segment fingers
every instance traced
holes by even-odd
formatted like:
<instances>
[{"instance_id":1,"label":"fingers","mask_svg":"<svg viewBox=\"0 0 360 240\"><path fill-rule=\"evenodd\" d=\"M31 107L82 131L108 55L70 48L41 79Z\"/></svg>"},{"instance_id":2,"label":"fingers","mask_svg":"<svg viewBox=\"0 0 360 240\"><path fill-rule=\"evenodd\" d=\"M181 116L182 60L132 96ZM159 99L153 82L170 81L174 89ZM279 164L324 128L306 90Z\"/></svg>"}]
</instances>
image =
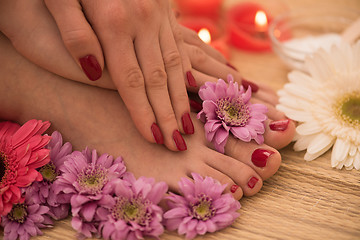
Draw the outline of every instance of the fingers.
<instances>
[{"instance_id":1,"label":"fingers","mask_svg":"<svg viewBox=\"0 0 360 240\"><path fill-rule=\"evenodd\" d=\"M166 71L168 76L168 81L169 91L173 108L178 122L178 126L182 126L182 132L186 134L194 134L194 127L191 119L189 115L190 108L188 101L188 97L184 80L183 68L181 64L181 57L177 47L178 46L175 40L170 24L164 23L160 31L160 43L164 62Z\"/></svg>"},{"instance_id":2,"label":"fingers","mask_svg":"<svg viewBox=\"0 0 360 240\"><path fill-rule=\"evenodd\" d=\"M178 24L172 9L169 8L169 18L170 24L176 44L181 57L182 62L182 66L185 79L186 86L190 91L194 91L196 90L198 86L195 79L193 70L187 52L185 44L183 38L183 33L182 26Z\"/></svg>"},{"instance_id":3,"label":"fingers","mask_svg":"<svg viewBox=\"0 0 360 240\"><path fill-rule=\"evenodd\" d=\"M184 42L190 45L196 46L203 50L204 52L213 58L222 63L226 65L227 61L223 55L218 51L212 47L208 44L207 44L200 39L196 32L190 29L183 26L180 26L182 33L183 31L183 36Z\"/></svg>"},{"instance_id":4,"label":"fingers","mask_svg":"<svg viewBox=\"0 0 360 240\"><path fill-rule=\"evenodd\" d=\"M169 66L171 72L166 73L165 70L163 58L158 40L155 34L152 36L157 39L150 39L143 37L140 35L136 38L134 42L138 60L144 76L146 93L153 111L155 115L157 124L158 124L164 136L164 142L167 147L172 150L185 150L186 145L183 144L177 145L177 140L184 143L183 139L176 139L182 137L176 132L180 132L178 126L177 120L177 116L180 120L181 113L175 114L174 108L172 104L172 99L170 99L168 85L168 78L170 81L170 76L174 77L174 73L179 72L175 77L180 78L180 82L184 83L182 76L182 69L173 69ZM177 56L169 56L168 61L176 61ZM172 52L173 55L179 54L175 52ZM144 34L143 36L148 36L148 34ZM153 44L157 42L157 46ZM186 103L186 101L182 103Z\"/></svg>"},{"instance_id":5,"label":"fingers","mask_svg":"<svg viewBox=\"0 0 360 240\"><path fill-rule=\"evenodd\" d=\"M237 71L223 63L218 61L214 58L208 55L205 51L198 47L194 45L189 45L188 43L187 47L187 51L193 68L199 71L218 78L222 78L226 79L227 74L231 74L238 77L239 73Z\"/></svg>"},{"instance_id":6,"label":"fingers","mask_svg":"<svg viewBox=\"0 0 360 240\"><path fill-rule=\"evenodd\" d=\"M117 44L108 49L109 45L106 43L104 49L109 71L115 85L125 104L136 127L145 138L147 141L155 143L162 144L164 140L162 133L155 119L155 115L147 97L145 89L145 81L141 70L138 63L134 48L133 47L129 48L133 43L132 39L129 37L122 37L121 41L117 40ZM155 71L153 76L160 73Z\"/></svg>"},{"instance_id":7,"label":"fingers","mask_svg":"<svg viewBox=\"0 0 360 240\"><path fill-rule=\"evenodd\" d=\"M77 0L63 0L60 5L59 2L55 0L45 0L45 3L55 20L61 34L62 39L67 49L76 62L81 67L83 71L90 80L94 81L100 78L102 74L102 70L104 66L104 62L101 47L97 37L83 14L81 6Z\"/></svg>"},{"instance_id":8,"label":"fingers","mask_svg":"<svg viewBox=\"0 0 360 240\"><path fill-rule=\"evenodd\" d=\"M123 3L114 4L111 9L102 7L94 11L92 3L84 5L88 18L97 34L102 45L110 74L136 126L142 135L150 142L164 143L170 149L174 151L182 151L187 149L186 144L180 133L193 133L194 129L189 114L189 107L180 55L177 49L176 44L169 25L165 25L161 21L161 15L151 18L154 7L152 2L146 2L141 9L137 8L132 9L134 13L145 13L139 19L129 12L122 14ZM161 136L162 141L159 142L157 136ZM123 4L135 4L133 1ZM114 27L120 31L113 31Z\"/></svg>"}]
</instances>

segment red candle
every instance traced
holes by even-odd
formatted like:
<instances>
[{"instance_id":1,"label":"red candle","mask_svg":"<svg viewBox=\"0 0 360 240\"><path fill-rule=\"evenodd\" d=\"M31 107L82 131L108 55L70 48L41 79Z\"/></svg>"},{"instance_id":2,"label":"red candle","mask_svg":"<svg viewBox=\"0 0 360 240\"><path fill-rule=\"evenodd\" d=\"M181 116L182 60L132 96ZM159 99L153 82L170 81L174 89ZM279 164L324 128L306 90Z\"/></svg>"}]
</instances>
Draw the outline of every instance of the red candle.
<instances>
[{"instance_id":1,"label":"red candle","mask_svg":"<svg viewBox=\"0 0 360 240\"><path fill-rule=\"evenodd\" d=\"M269 22L272 20L270 15L266 11L263 7L255 3L246 2L237 5L233 7L228 11L227 22L227 30L229 39L229 43L236 47L240 49L252 51L269 51L271 48L271 44L267 34L268 26Z\"/></svg>"},{"instance_id":2,"label":"red candle","mask_svg":"<svg viewBox=\"0 0 360 240\"><path fill-rule=\"evenodd\" d=\"M206 43L210 45L221 53L222 53L225 58L228 59L230 58L230 54L228 45L227 44L227 38L223 36L221 36L219 29L215 23L215 22L209 19L205 18L192 18L189 17L185 18L181 18L179 22L184 26L185 26L197 32L199 37Z\"/></svg>"},{"instance_id":3,"label":"red candle","mask_svg":"<svg viewBox=\"0 0 360 240\"><path fill-rule=\"evenodd\" d=\"M220 12L223 0L175 0L176 5L181 15L201 16L213 19L218 19Z\"/></svg>"},{"instance_id":4,"label":"red candle","mask_svg":"<svg viewBox=\"0 0 360 240\"><path fill-rule=\"evenodd\" d=\"M210 45L217 50L228 60L230 59L230 53L227 41L227 38L223 37L223 38L218 39L211 42Z\"/></svg>"},{"instance_id":5,"label":"red candle","mask_svg":"<svg viewBox=\"0 0 360 240\"><path fill-rule=\"evenodd\" d=\"M218 38L220 34L219 30L215 22L215 21L212 20L207 18L195 17L182 17L179 19L179 23L182 25L195 31L198 33L203 28L208 30L210 34L212 39Z\"/></svg>"}]
</instances>

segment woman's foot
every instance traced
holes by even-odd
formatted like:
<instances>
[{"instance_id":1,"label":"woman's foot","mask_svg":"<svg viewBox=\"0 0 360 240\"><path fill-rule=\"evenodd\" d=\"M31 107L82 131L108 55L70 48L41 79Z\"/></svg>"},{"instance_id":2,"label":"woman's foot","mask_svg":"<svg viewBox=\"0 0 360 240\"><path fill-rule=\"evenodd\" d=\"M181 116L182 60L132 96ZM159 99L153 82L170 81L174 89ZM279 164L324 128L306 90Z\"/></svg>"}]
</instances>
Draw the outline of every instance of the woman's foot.
<instances>
[{"instance_id":1,"label":"woman's foot","mask_svg":"<svg viewBox=\"0 0 360 240\"><path fill-rule=\"evenodd\" d=\"M265 144L259 145L253 142L245 143L230 137L225 148L225 155L216 152L205 139L203 125L195 117L195 113L191 116L195 126L195 134L183 136L187 143L187 150L183 152L173 152L160 145L149 143L138 133L126 109L117 92L103 89L67 80L43 70L30 63L14 51L7 39L0 36L0 61L5 64L0 65L1 82L0 93L0 118L16 121L22 123L33 118L52 121L52 130L57 130L61 132L66 140L71 142L76 150L81 150L86 146L97 149L99 153L107 153L117 156L123 156L127 169L138 177L142 176L153 177L158 181L165 181L172 190L176 191L178 187L177 183L181 177L189 176L192 171L204 176L210 176L217 179L222 183L228 184L227 191L233 193L235 198L240 199L243 195L250 196L255 194L261 189L263 181L273 175L279 168L281 161L281 156L275 148L282 148L291 141L295 128L293 122L287 121L271 123L271 119L266 122ZM279 121L278 116L283 116L271 108L268 117Z\"/></svg>"}]
</instances>

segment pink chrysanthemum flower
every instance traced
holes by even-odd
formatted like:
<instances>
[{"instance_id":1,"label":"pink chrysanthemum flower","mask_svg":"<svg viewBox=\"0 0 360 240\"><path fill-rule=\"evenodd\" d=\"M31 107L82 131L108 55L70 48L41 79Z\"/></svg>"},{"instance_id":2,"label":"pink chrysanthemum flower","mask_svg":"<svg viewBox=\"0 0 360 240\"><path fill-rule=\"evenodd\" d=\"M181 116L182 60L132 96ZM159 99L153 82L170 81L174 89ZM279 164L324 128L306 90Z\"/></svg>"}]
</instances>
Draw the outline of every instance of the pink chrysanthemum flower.
<instances>
[{"instance_id":1,"label":"pink chrysanthemum flower","mask_svg":"<svg viewBox=\"0 0 360 240\"><path fill-rule=\"evenodd\" d=\"M170 210L164 213L165 225L168 230L178 230L179 235L186 234L186 239L191 239L198 235L203 235L207 232L214 232L232 224L236 218L240 215L237 211L241 207L239 202L233 198L232 194L222 194L227 185L222 185L217 181L209 177L202 178L199 174L193 173L192 174L194 182L186 178L182 178L179 185L182 196L171 193L169 197L167 197Z\"/></svg>"},{"instance_id":2,"label":"pink chrysanthemum flower","mask_svg":"<svg viewBox=\"0 0 360 240\"><path fill-rule=\"evenodd\" d=\"M4 240L15 240L13 239L27 240L33 236L42 235L40 229L48 226L53 223L47 215L49 208L32 202L30 200L33 195L26 193L25 196L25 202L21 203L14 204L11 210L7 215L2 217L2 222L1 224L4 229Z\"/></svg>"},{"instance_id":3,"label":"pink chrysanthemum flower","mask_svg":"<svg viewBox=\"0 0 360 240\"><path fill-rule=\"evenodd\" d=\"M224 153L224 149L230 131L235 137L243 141L248 142L254 139L258 144L262 144L264 140L263 135L265 128L263 122L268 118L265 114L267 111L267 106L260 104L251 104L249 101L251 97L251 87L249 87L246 92L242 86L238 87L238 83L234 82L233 78L230 74L228 77L228 86L224 80L219 79L217 83L211 82L207 82L200 88L199 93L200 98L203 100L203 109L197 114L198 118L205 122L205 133L207 140L213 143L217 151Z\"/></svg>"},{"instance_id":4,"label":"pink chrysanthemum flower","mask_svg":"<svg viewBox=\"0 0 360 240\"><path fill-rule=\"evenodd\" d=\"M111 156L107 154L103 154L99 158L95 150L91 151L86 149L82 152L76 151L66 157L64 164L60 168L62 173L54 184L55 186L55 194L63 193L71 197L70 198L73 218L72 219L72 225L75 230L87 237L91 237L92 233L96 233L98 222L95 217L95 213L102 201L106 201L113 187L113 182L124 174L126 170L124 163L121 157L115 159Z\"/></svg>"},{"instance_id":5,"label":"pink chrysanthemum flower","mask_svg":"<svg viewBox=\"0 0 360 240\"><path fill-rule=\"evenodd\" d=\"M49 121L43 122L39 120L30 120L22 126L15 123L7 122L1 122L0 125L0 206L0 215L5 215L9 213L13 204L23 201L21 194L20 188L29 186L33 181L42 181L42 176L36 169L43 166L49 162L49 150L44 148L50 140L50 136L42 135L50 125Z\"/></svg>"},{"instance_id":6,"label":"pink chrysanthemum flower","mask_svg":"<svg viewBox=\"0 0 360 240\"><path fill-rule=\"evenodd\" d=\"M45 148L50 149L50 162L44 166L39 169L39 171L43 177L43 181L39 182L35 182L26 190L32 192L32 202L42 204L50 208L49 215L56 220L62 219L68 216L70 207L70 200L68 195L62 193L56 194L54 190L55 186L54 183L60 174L59 168L64 164L65 157L72 153L72 146L69 142L63 143L62 135L56 131L51 134L51 140Z\"/></svg>"},{"instance_id":7,"label":"pink chrysanthemum flower","mask_svg":"<svg viewBox=\"0 0 360 240\"><path fill-rule=\"evenodd\" d=\"M101 221L99 229L104 239L119 240L125 239L128 240L142 239L145 237L153 237L158 238L163 233L164 229L161 223L162 220L163 210L157 205L163 198L168 188L165 182L160 182L156 183L154 179L142 177L136 180L134 176L130 173L126 173L123 179L119 179L114 186L114 198L106 204L103 204L101 208L98 209L97 213Z\"/></svg>"}]
</instances>

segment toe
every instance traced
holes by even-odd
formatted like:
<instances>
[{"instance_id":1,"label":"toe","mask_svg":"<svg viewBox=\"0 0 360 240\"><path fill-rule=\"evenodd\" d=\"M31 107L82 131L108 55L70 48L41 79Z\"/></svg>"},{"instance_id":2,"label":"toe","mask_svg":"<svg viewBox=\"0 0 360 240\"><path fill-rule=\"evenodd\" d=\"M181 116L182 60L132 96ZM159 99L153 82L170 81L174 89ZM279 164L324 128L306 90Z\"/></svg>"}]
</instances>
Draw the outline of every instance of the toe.
<instances>
[{"instance_id":1,"label":"toe","mask_svg":"<svg viewBox=\"0 0 360 240\"><path fill-rule=\"evenodd\" d=\"M227 193L231 193L234 197L235 199L240 200L243 196L244 193L242 189L244 189L237 184L239 183L234 182L234 181L231 177L216 169L210 166L208 166L203 169L206 169L207 175L207 176L211 176L216 179L222 184L226 184L226 187L225 192Z\"/></svg>"},{"instance_id":2,"label":"toe","mask_svg":"<svg viewBox=\"0 0 360 240\"><path fill-rule=\"evenodd\" d=\"M197 167L193 170L197 173L203 176L206 176L211 177L217 180L222 184L225 184L226 186L225 192L227 193L231 193L234 197L235 199L240 200L244 194L243 193L242 187L239 187L235 181L228 175L209 165L204 162L202 162L202 164L197 165ZM191 173L188 173L188 174L190 178ZM212 161L218 161L214 159L213 159ZM218 153L214 152L216 156L216 154Z\"/></svg>"},{"instance_id":3,"label":"toe","mask_svg":"<svg viewBox=\"0 0 360 240\"><path fill-rule=\"evenodd\" d=\"M276 149L280 149L286 146L291 142L294 137L295 133L295 122L289 119L274 120L268 119L265 124L264 142L268 145Z\"/></svg>"},{"instance_id":4,"label":"toe","mask_svg":"<svg viewBox=\"0 0 360 240\"><path fill-rule=\"evenodd\" d=\"M264 181L276 173L280 166L281 162L281 156L279 152L275 149L265 144L259 145L253 141L248 143L239 140L233 137L229 137L228 141L225 147L225 154L239 161L255 171Z\"/></svg>"},{"instance_id":5,"label":"toe","mask_svg":"<svg viewBox=\"0 0 360 240\"><path fill-rule=\"evenodd\" d=\"M262 185L262 177L252 168L246 164L234 158L220 154L216 153L216 158L207 158L206 160L207 166L208 164L207 173L211 176L215 176L222 184L227 183L227 191L233 193L234 197L238 199L242 196L241 192L246 196L251 196L257 193L261 189Z\"/></svg>"}]
</instances>

